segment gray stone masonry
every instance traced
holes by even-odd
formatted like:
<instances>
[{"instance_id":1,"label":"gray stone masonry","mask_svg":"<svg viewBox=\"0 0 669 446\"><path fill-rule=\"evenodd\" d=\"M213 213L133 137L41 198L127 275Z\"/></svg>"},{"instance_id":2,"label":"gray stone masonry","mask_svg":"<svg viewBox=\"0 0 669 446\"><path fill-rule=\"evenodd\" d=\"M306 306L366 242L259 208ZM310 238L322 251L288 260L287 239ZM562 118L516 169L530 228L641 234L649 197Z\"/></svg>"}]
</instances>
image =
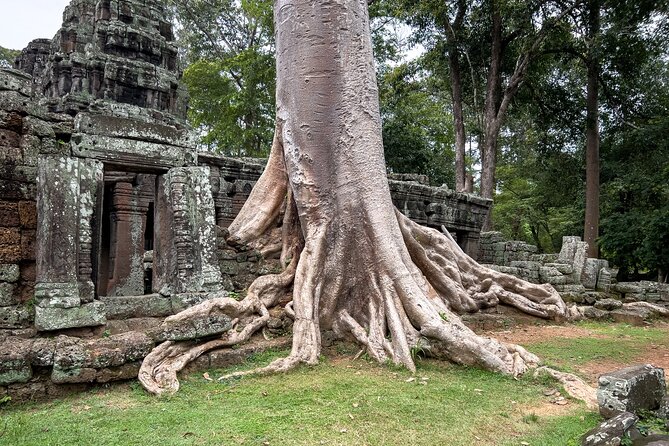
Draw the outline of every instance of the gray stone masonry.
<instances>
[{"instance_id":1,"label":"gray stone masonry","mask_svg":"<svg viewBox=\"0 0 669 446\"><path fill-rule=\"evenodd\" d=\"M607 420L588 432L582 437L581 446L620 446L622 439L628 431L634 427L639 418L634 414L629 412L623 412L612 418Z\"/></svg>"},{"instance_id":2,"label":"gray stone masonry","mask_svg":"<svg viewBox=\"0 0 669 446\"><path fill-rule=\"evenodd\" d=\"M610 418L620 413L625 412L639 413L641 411L652 411L660 409L660 403L666 394L665 378L663 369L648 364L633 366L600 376L597 397L601 415L606 418Z\"/></svg>"},{"instance_id":3,"label":"gray stone masonry","mask_svg":"<svg viewBox=\"0 0 669 446\"><path fill-rule=\"evenodd\" d=\"M497 271L513 275L534 283L549 283L559 292L565 301L591 305L602 299L616 299L619 303L640 301L669 306L669 285L648 281L619 283L615 280L619 269L609 267L607 260L586 258L587 246L578 236L568 236L563 238L563 244L559 254L535 254L537 248L522 242L507 242L499 232L487 232L482 234L478 260ZM644 310L638 309L633 312L615 309L616 313L609 317L636 324L640 316L644 316ZM652 311L648 310L646 316L652 316Z\"/></svg>"}]
</instances>

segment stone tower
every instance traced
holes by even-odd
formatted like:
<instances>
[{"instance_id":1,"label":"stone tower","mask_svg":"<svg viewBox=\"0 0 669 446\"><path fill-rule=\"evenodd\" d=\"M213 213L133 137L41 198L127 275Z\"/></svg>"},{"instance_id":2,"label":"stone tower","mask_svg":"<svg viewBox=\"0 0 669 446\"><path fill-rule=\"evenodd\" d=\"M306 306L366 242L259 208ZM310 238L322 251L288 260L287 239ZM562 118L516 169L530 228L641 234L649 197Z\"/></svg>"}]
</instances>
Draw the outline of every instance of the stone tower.
<instances>
[{"instance_id":1,"label":"stone tower","mask_svg":"<svg viewBox=\"0 0 669 446\"><path fill-rule=\"evenodd\" d=\"M33 40L17 59L17 68L32 75L35 81L37 90L47 98L50 111L72 114L88 109L94 101L100 99L152 109L170 114L177 118L185 119L187 96L184 88L179 81L177 50L168 11L161 1L150 0L73 0L66 8L63 15L63 25L50 43L47 56L45 39Z\"/></svg>"}]
</instances>

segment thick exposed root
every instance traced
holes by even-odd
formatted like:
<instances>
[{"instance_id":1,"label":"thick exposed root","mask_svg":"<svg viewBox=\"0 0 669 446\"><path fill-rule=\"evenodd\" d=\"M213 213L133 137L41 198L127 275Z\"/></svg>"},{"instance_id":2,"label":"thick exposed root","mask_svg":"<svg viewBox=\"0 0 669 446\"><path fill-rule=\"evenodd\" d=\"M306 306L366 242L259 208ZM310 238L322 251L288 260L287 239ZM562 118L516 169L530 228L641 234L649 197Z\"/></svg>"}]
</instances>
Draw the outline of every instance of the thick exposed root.
<instances>
[{"instance_id":1,"label":"thick exposed root","mask_svg":"<svg viewBox=\"0 0 669 446\"><path fill-rule=\"evenodd\" d=\"M233 346L247 341L252 335L265 326L270 317L268 308L274 306L285 294L294 279L297 257L283 273L259 277L249 288L247 296L244 300L240 301L225 297L215 297L167 318L166 323L188 320L206 319L211 313L223 313L233 318L233 327L220 338L198 345L191 342L180 342L166 341L154 349L143 361L139 374L140 383L150 392L157 395L175 393L179 388L177 373L189 363L208 351L214 349Z\"/></svg>"},{"instance_id":2,"label":"thick exposed root","mask_svg":"<svg viewBox=\"0 0 669 446\"><path fill-rule=\"evenodd\" d=\"M573 374L562 372L546 367L540 367L535 372L535 376L544 373L548 374L562 384L566 392L572 397L578 400L584 401L587 407L591 410L597 410L598 406L596 391L596 389L586 383L580 378Z\"/></svg>"},{"instance_id":3,"label":"thick exposed root","mask_svg":"<svg viewBox=\"0 0 669 446\"><path fill-rule=\"evenodd\" d=\"M480 265L465 253L446 230L442 232L416 224L397 210L396 214L404 240L412 259L421 270L430 284L452 310L459 313L473 312L483 308L494 306L500 303L515 307L522 311L535 316L548 319L563 319L567 317L566 304L552 286L545 284L534 284L510 275L498 272Z\"/></svg>"}]
</instances>

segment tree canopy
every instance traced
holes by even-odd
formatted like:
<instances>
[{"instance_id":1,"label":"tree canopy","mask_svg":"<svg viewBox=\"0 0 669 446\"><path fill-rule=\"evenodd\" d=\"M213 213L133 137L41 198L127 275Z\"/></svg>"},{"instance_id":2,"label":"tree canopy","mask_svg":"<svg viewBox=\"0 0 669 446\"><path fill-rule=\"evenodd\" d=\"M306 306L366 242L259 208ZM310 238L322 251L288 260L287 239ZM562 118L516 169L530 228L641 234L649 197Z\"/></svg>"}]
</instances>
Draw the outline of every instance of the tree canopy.
<instances>
[{"instance_id":1,"label":"tree canopy","mask_svg":"<svg viewBox=\"0 0 669 446\"><path fill-rule=\"evenodd\" d=\"M626 272L643 274L666 268L661 259L667 258L660 246L667 233L663 221L667 198L660 184L666 184L665 170L667 150L660 137L666 115L666 102L669 31L666 1L595 0L562 2L550 0L491 0L434 2L430 1L378 0L370 4L371 23L386 162L389 172L429 174L433 183L463 190L467 176L474 178L474 192L496 199L492 223L508 237L537 244L542 252L558 251L563 235L583 234L586 203L586 129L592 120L586 111L586 88L589 72L598 87L597 110L599 126L600 204L602 226L599 231L602 254ZM172 3L181 26L179 34L187 61L184 78L191 94L190 118L208 149L232 155L266 156L274 133L274 43L271 1L192 0ZM596 8L600 27L593 32L588 17ZM631 222L643 230L622 234ZM402 56L412 48L413 60Z\"/></svg>"}]
</instances>

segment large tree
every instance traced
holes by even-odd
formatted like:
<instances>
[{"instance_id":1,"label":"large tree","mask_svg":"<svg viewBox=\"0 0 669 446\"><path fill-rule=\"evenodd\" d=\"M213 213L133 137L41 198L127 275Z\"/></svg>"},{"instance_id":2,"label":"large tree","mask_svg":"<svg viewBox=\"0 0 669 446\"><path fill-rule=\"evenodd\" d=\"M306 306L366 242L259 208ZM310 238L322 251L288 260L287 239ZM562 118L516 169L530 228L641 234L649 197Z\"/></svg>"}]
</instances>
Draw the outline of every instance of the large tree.
<instances>
[{"instance_id":1,"label":"large tree","mask_svg":"<svg viewBox=\"0 0 669 446\"><path fill-rule=\"evenodd\" d=\"M268 308L276 305L289 292L293 299L285 308L294 319L291 355L254 372L285 371L300 363L315 364L321 351L321 333L327 332L336 337L354 339L373 358L381 362L389 360L415 371L411 350L417 346L432 355L517 376L539 359L521 347L478 335L464 325L457 314L505 303L542 318L558 318L567 315L565 303L550 285L536 285L480 266L464 253L449 234L415 224L393 208L387 182L381 135L382 131L366 0L319 2L307 0L276 0L274 8L277 53L276 132L268 165L241 212L230 227L228 243L250 245L266 253L280 251L285 270L279 274L259 277L249 288L246 299L239 301L225 297L214 298L173 316L171 320L201 318L213 312L224 312L237 320L237 327L220 338L199 346L167 342L157 347L144 361L139 378L149 391L159 393L178 390L177 371L207 349L231 345L244 341L269 320Z\"/></svg>"}]
</instances>

